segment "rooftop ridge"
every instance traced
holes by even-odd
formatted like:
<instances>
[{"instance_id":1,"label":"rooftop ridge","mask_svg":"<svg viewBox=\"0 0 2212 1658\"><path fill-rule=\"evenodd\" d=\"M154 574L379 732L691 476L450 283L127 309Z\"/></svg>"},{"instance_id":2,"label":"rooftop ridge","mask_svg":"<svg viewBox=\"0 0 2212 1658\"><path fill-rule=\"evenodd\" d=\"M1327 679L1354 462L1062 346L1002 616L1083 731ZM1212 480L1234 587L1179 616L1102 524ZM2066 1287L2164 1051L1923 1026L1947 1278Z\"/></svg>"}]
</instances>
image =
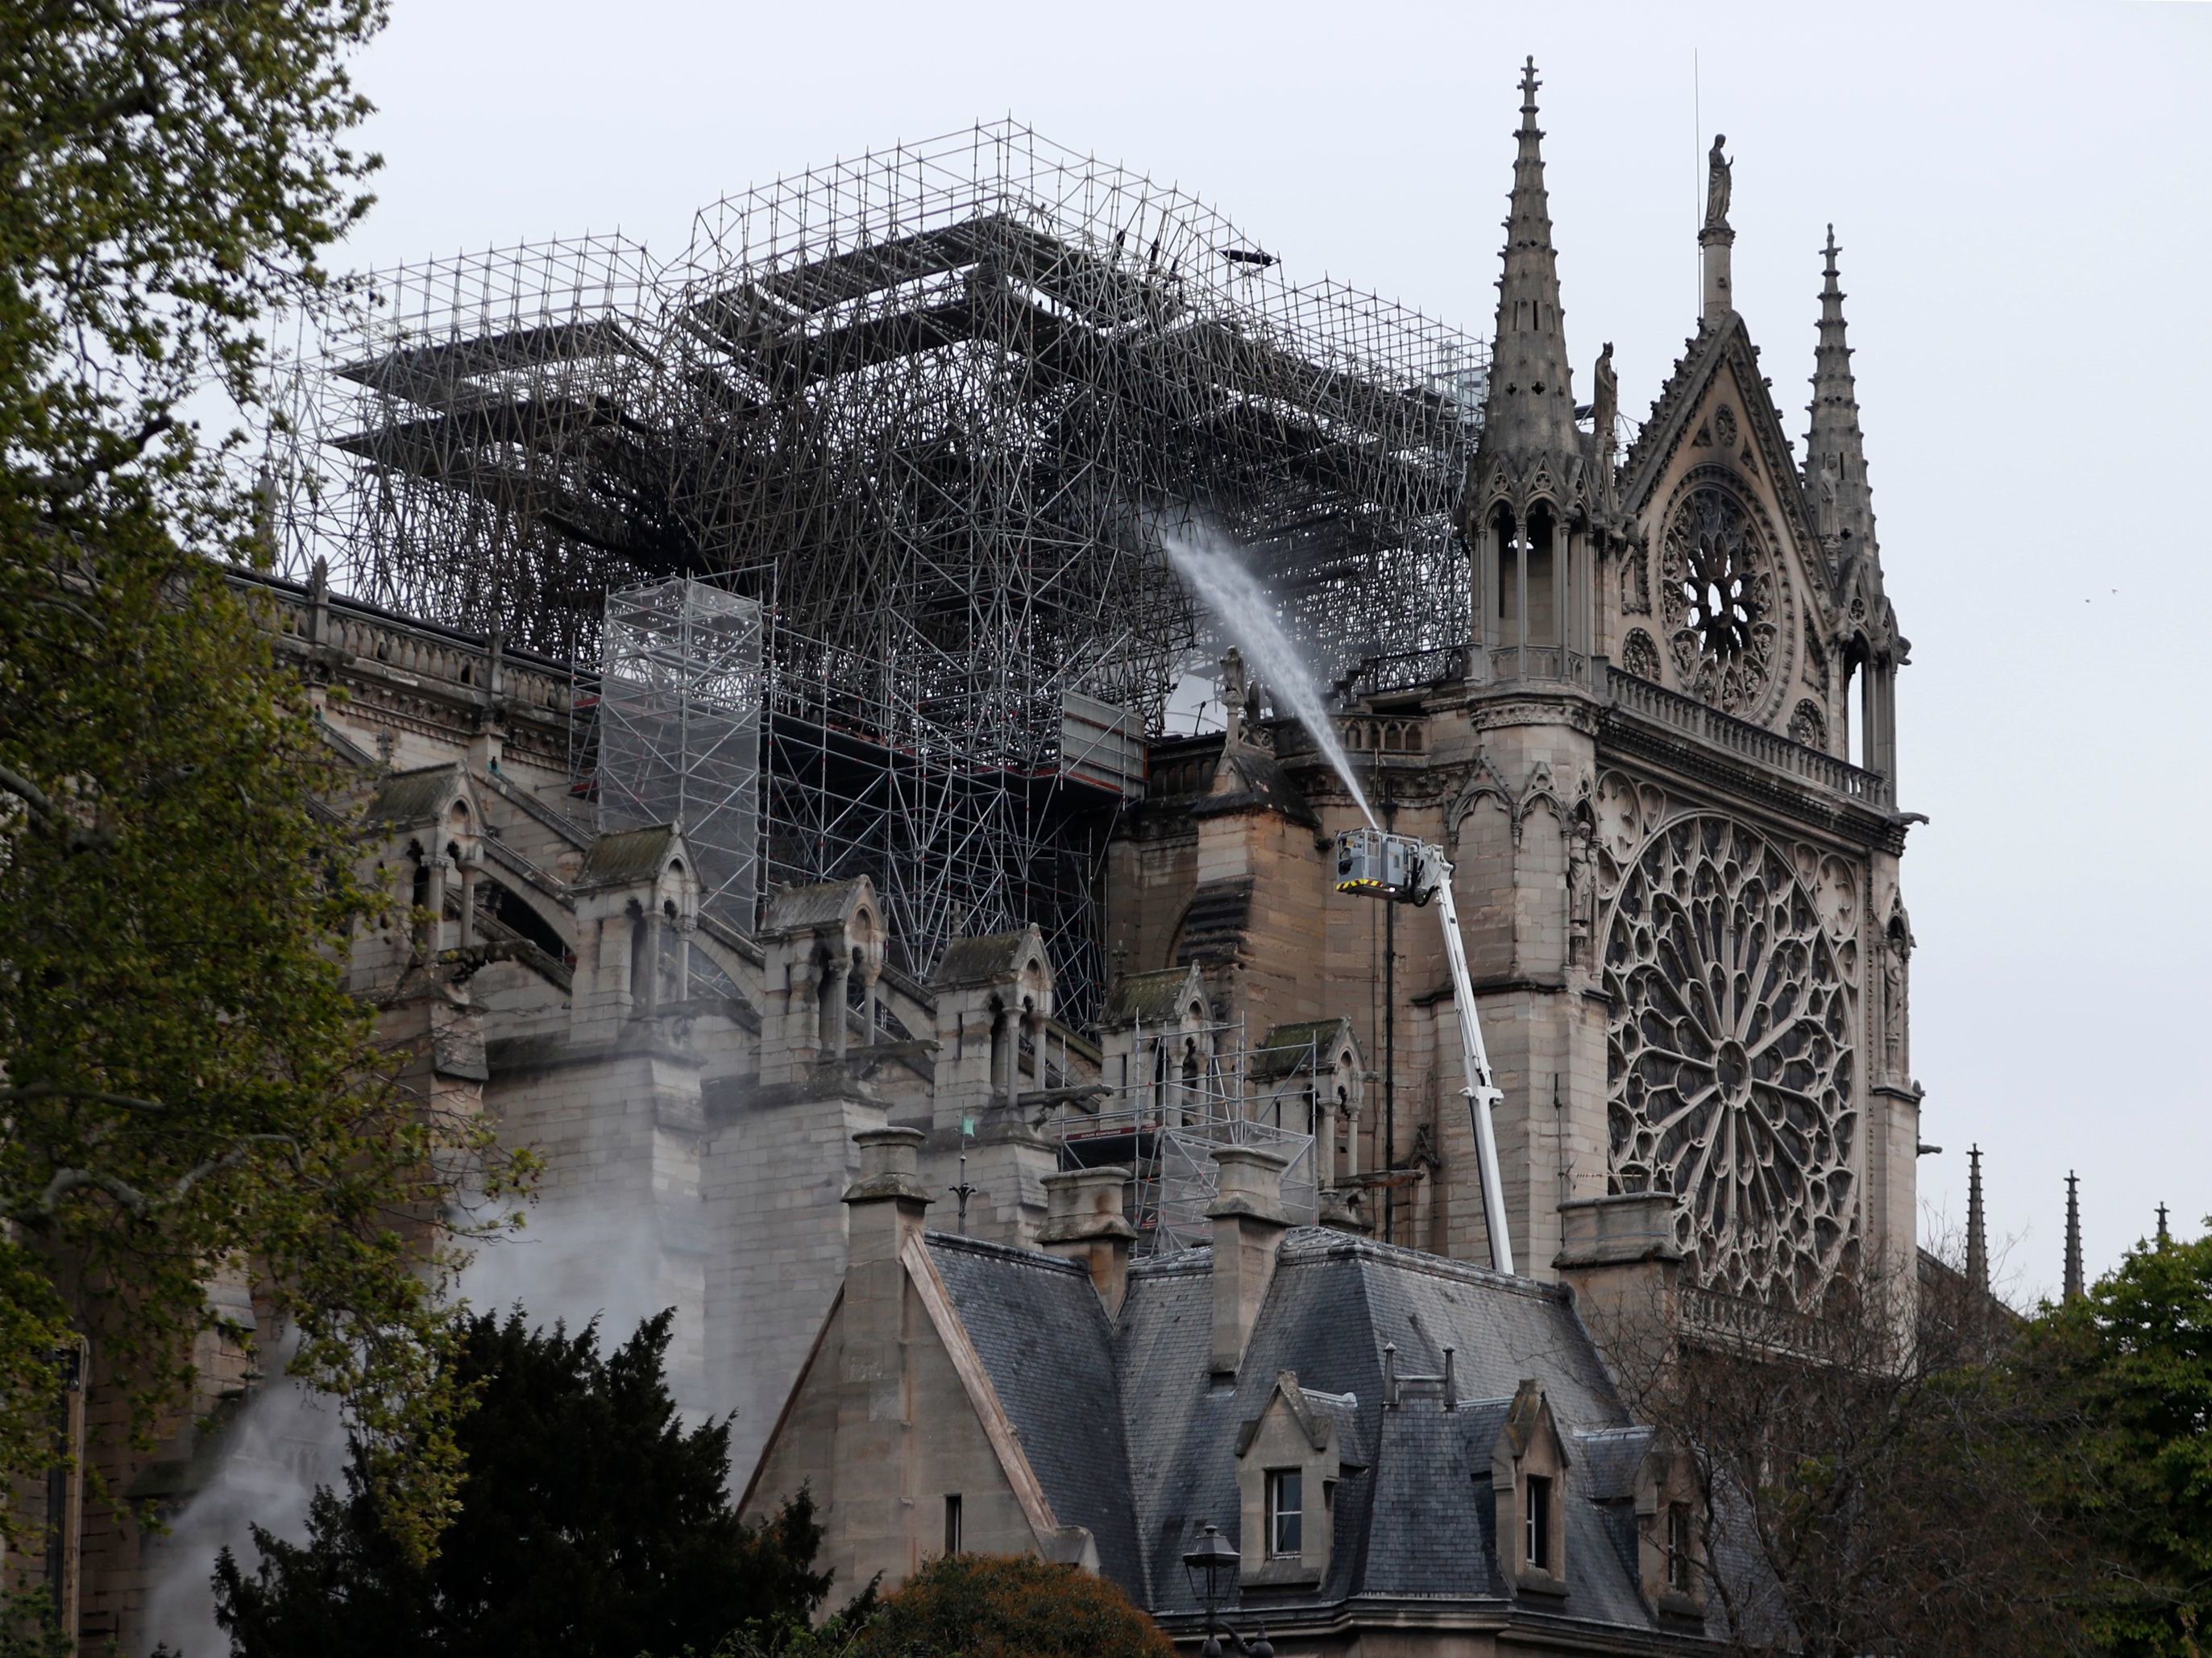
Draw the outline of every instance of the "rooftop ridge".
<instances>
[{"instance_id":1,"label":"rooftop ridge","mask_svg":"<svg viewBox=\"0 0 2212 1658\"><path fill-rule=\"evenodd\" d=\"M1565 1305L1570 1298L1564 1287L1401 1246L1385 1243L1319 1227L1295 1227L1285 1236L1279 1258L1282 1264L1332 1259L1364 1260L1437 1278L1482 1285Z\"/></svg>"},{"instance_id":2,"label":"rooftop ridge","mask_svg":"<svg viewBox=\"0 0 2212 1658\"><path fill-rule=\"evenodd\" d=\"M963 1234L926 1230L922 1235L925 1246L1007 1261L1063 1274L1088 1276L1085 1264L1041 1250L975 1237Z\"/></svg>"}]
</instances>

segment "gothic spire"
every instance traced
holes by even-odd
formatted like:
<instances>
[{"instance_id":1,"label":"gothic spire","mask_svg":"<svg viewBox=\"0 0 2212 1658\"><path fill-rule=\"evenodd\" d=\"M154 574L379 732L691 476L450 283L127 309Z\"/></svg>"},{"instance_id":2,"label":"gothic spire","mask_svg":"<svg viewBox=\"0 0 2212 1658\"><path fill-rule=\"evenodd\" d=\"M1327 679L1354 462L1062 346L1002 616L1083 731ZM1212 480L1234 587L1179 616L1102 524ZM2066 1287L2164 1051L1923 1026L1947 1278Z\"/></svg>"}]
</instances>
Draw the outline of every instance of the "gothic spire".
<instances>
[{"instance_id":1,"label":"gothic spire","mask_svg":"<svg viewBox=\"0 0 2212 1658\"><path fill-rule=\"evenodd\" d=\"M1987 1295L1990 1288L1981 1168L1981 1154L1978 1145L1969 1149L1970 1175L1968 1199L1966 1271L1972 1291L1978 1294Z\"/></svg>"},{"instance_id":2,"label":"gothic spire","mask_svg":"<svg viewBox=\"0 0 2212 1658\"><path fill-rule=\"evenodd\" d=\"M1838 284L1838 249L1831 224L1824 249L1825 267L1807 451L1805 480L1816 530L1837 557L1873 553L1876 547L1874 517L1843 305L1844 295Z\"/></svg>"},{"instance_id":3,"label":"gothic spire","mask_svg":"<svg viewBox=\"0 0 2212 1658\"><path fill-rule=\"evenodd\" d=\"M1494 454L1576 454L1578 444L1540 143L1543 134L1536 125L1538 80L1532 57L1526 64L1520 85L1522 102L1498 301L1495 340L1490 367L1481 448Z\"/></svg>"},{"instance_id":4,"label":"gothic spire","mask_svg":"<svg viewBox=\"0 0 2212 1658\"><path fill-rule=\"evenodd\" d=\"M2171 1242L2171 1239L2168 1221L2168 1206L2162 1202L2156 1206L2156 1245L2162 1248Z\"/></svg>"},{"instance_id":5,"label":"gothic spire","mask_svg":"<svg viewBox=\"0 0 2212 1658\"><path fill-rule=\"evenodd\" d=\"M2067 1179L2067 1210L2063 1295L2069 1300L2081 1298L2085 1290L2078 1199L2078 1177L2070 1170Z\"/></svg>"}]
</instances>

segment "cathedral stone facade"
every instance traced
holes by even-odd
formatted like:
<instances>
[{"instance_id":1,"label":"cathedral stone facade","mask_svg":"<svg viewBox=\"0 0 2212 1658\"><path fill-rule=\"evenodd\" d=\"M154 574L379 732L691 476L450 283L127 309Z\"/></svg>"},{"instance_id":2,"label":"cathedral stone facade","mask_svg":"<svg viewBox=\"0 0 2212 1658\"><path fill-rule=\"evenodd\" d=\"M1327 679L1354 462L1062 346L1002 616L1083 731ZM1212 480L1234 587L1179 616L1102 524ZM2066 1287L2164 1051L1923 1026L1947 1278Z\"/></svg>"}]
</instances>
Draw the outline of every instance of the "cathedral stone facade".
<instances>
[{"instance_id":1,"label":"cathedral stone facade","mask_svg":"<svg viewBox=\"0 0 2212 1658\"><path fill-rule=\"evenodd\" d=\"M1350 687L1339 734L1384 824L1442 846L1450 859L1480 1021L1505 1098L1497 1116L1510 1228L1525 1271L1549 1276L1570 1205L1612 1193L1673 1193L1678 1240L1701 1287L1811 1302L1856 1260L1911 1259L1920 1096L1908 1069L1911 932L1898 872L1908 818L1895 805L1893 681L1907 648L1884 596L1832 235L1826 251L1806 461L1796 459L1746 321L1731 306L1729 165L1717 143L1704 229L1705 305L1695 333L1625 452L1609 343L1595 356L1589 404L1577 405L1544 179L1533 70L1525 80L1485 425L1462 506L1480 632L1448 660L1379 661ZM1443 951L1427 919L1329 895L1330 836L1362 821L1349 793L1294 726L1238 726L1224 738L1176 746L1121 848L1108 893L1115 956L1136 967L1198 966L1218 1003L1252 1027L1342 1014L1376 1059L1363 1120L1359 1210L1382 1236L1462 1260L1488 1260Z\"/></svg>"},{"instance_id":2,"label":"cathedral stone facade","mask_svg":"<svg viewBox=\"0 0 2212 1658\"><path fill-rule=\"evenodd\" d=\"M891 1494L834 1476L941 1431L1003 1473L1006 1421L977 1401L1018 1384L1019 1353L961 1345L1005 1280L1098 1376L1146 1394L1146 1434L1239 1430L1164 1348L1133 1370L1114 1354L1123 1300L1172 1325L1184 1301L1212 1308L1212 1375L1235 1377L1255 1434L1305 1442L1322 1482L1445 1442L1492 1467L1504 1502L1543 1461L1623 1527L1577 1509L1562 1543L1590 1563L1564 1604L1491 1509L1484 1570L1444 1586L1392 1567L1391 1594L1515 1601L1656 1639L1705 1635L1651 1543L1671 1467L1626 1423L1572 1327L1571 1287L1622 1251L1680 1274L1689 1295L1775 1296L1811 1308L1838 1274L1912 1251L1920 1095L1909 1073L1910 926L1899 885L1893 686L1907 650L1884 595L1832 236L1826 256L1809 435L1799 459L1731 294L1729 163L1715 143L1697 328L1640 428L1623 420L1607 345L1578 404L1556 266L1532 68L1524 77L1485 422L1461 507L1475 623L1460 647L1368 663L1340 690L1336 732L1383 825L1440 846L1450 860L1477 1006L1458 1006L1431 913L1335 894L1333 836L1364 821L1346 782L1255 683L1226 685L1227 732L1152 742L1146 799L1123 818L1103 878L1111 988L1096 1028L1057 1020L1051 968L1035 930L957 940L924 982L888 966L881 908L866 880L774 893L750 932L708 914L682 823L600 834L574 793L568 668L307 586L246 578L352 775L365 864L401 902L400 920L360 939L352 980L414 1057L409 1080L544 1158L538 1228L583 1276L613 1261L650 1302L681 1309L672 1363L687 1406L734 1416L733 1454L766 1501L782 1467L821 1479L846 1580L907 1570L927 1543ZM1382 1360L1304 1327L1369 1280L1412 1308L1496 1306L1498 1334L1545 1348L1487 1355L1453 1394L1451 1346L1420 1360L1429 1424L1375 1415ZM1143 1502L1069 1528L1039 1485L975 1511L971 1540L1085 1560L1149 1596L1167 1560ZM1275 1138L1215 1134L1183 1265L1127 1266L1128 1251L1176 1236L1171 1208L1121 1172L1133 1148L1224 1103ZM82 1550L85 1637L143 1648L152 1546L110 1512L90 1519ZM1496 1066L1505 1210L1522 1281L1485 1276L1488 1249L1455 1023L1475 1013ZM892 1376L907 1295L923 1295L947 1352L916 1385L873 1406L794 1385L845 1364L836 1331L860 1327ZM115 1487L181 1507L215 1461L191 1427ZM1322 1537L1298 1586L1352 1584ZM210 1363L207 1406L244 1389L243 1363ZM1305 1382L1249 1370L1254 1330ZM1278 1278L1332 1287L1301 1308L1266 1299ZM1202 1464L1230 1505L1244 1447Z\"/></svg>"}]
</instances>

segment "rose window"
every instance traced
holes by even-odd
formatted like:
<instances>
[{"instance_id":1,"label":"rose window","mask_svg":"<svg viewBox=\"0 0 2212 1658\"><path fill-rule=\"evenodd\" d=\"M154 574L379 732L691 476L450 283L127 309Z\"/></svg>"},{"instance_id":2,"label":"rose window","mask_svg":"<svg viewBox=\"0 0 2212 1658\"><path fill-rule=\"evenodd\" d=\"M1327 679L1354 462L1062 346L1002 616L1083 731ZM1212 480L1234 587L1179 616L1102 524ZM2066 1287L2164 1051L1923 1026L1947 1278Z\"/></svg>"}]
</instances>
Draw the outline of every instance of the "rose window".
<instances>
[{"instance_id":1,"label":"rose window","mask_svg":"<svg viewBox=\"0 0 2212 1658\"><path fill-rule=\"evenodd\" d=\"M1715 483L1695 488L1676 509L1663 541L1662 586L1677 668L1692 692L1731 713L1747 714L1770 678L1775 640L1774 580L1762 546L1736 496Z\"/></svg>"},{"instance_id":2,"label":"rose window","mask_svg":"<svg viewBox=\"0 0 2212 1658\"><path fill-rule=\"evenodd\" d=\"M1805 1303L1838 1267L1854 1237L1852 996L1814 900L1784 856L1753 831L1716 817L1682 818L1654 835L1623 874L1607 937L1606 981L1613 1005L1608 1056L1609 1180L1614 1191L1670 1190L1679 1194L1678 1236L1694 1280L1735 1293L1774 1293Z\"/></svg>"}]
</instances>

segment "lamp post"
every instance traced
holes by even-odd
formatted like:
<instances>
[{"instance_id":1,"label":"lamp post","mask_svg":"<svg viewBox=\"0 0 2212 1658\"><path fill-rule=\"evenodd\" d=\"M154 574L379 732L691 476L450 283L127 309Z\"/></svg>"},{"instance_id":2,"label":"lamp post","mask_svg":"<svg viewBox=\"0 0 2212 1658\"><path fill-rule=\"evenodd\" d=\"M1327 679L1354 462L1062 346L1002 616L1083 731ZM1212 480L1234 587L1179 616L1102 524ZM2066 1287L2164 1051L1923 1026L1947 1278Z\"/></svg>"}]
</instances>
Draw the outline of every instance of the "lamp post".
<instances>
[{"instance_id":1,"label":"lamp post","mask_svg":"<svg viewBox=\"0 0 2212 1658\"><path fill-rule=\"evenodd\" d=\"M1207 1522L1196 1546L1182 1557L1192 1593L1205 1606L1207 1637L1201 1649L1201 1658L1222 1658L1224 1649L1221 1635L1224 1632L1237 1652L1249 1658L1274 1658L1274 1650L1262 1627L1250 1641L1232 1631L1219 1631L1216 1609L1236 1578L1240 1561L1238 1552L1220 1535L1215 1524Z\"/></svg>"}]
</instances>

